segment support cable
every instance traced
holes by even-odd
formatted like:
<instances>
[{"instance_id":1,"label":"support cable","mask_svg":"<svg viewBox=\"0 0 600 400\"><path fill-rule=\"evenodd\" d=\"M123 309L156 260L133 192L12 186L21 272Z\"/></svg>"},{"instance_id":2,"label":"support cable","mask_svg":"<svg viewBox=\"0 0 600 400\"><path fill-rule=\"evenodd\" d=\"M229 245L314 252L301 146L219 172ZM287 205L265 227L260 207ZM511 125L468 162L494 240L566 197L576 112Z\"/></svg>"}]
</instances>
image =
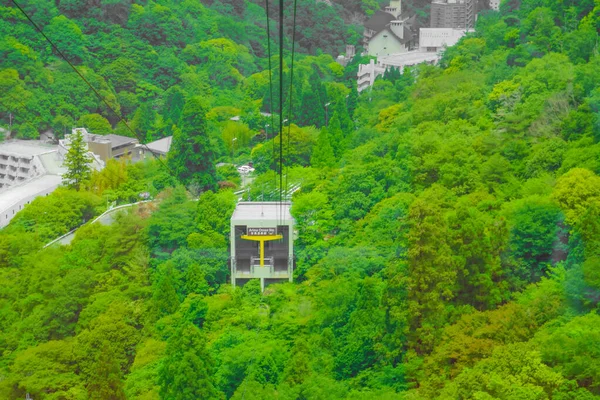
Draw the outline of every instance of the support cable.
<instances>
[{"instance_id":1,"label":"support cable","mask_svg":"<svg viewBox=\"0 0 600 400\"><path fill-rule=\"evenodd\" d=\"M296 22L297 0L294 0L293 13L293 22L292 45L291 63L290 90L289 100L288 117L288 124L287 147L287 154L289 159L290 146L291 126L291 119L293 107L293 93L294 71L295 42L296 34ZM286 200L288 200L288 190L289 166L287 166L286 169L285 186ZM283 218L285 222L285 217L283 217Z\"/></svg>"},{"instance_id":2,"label":"support cable","mask_svg":"<svg viewBox=\"0 0 600 400\"><path fill-rule=\"evenodd\" d=\"M132 132L142 146L146 148L165 168L169 170L174 177L178 180L177 175L155 154L147 146L140 137L129 125L121 115L115 111L111 105L100 94L74 65L68 60L64 54L50 39L42 30L31 18L15 0L12 0L13 3L34 27L60 56L73 70L91 89L94 93L108 108L111 111L116 115L120 122L124 124L128 130Z\"/></svg>"},{"instance_id":3,"label":"support cable","mask_svg":"<svg viewBox=\"0 0 600 400\"><path fill-rule=\"evenodd\" d=\"M272 70L272 59L271 42L270 25L270 21L269 0L265 0L267 36L268 59L269 79L269 93L271 121L271 127L272 133L276 127L275 125L273 103L273 93ZM272 135L272 157L273 161L274 183L274 187L277 188L276 158L276 154L275 137L276 136Z\"/></svg>"},{"instance_id":4,"label":"support cable","mask_svg":"<svg viewBox=\"0 0 600 400\"><path fill-rule=\"evenodd\" d=\"M279 205L282 216L283 213L283 60L284 18L284 12L283 8L284 2L283 0L279 0L279 67L280 71L279 94L280 103L279 124L280 129L279 158Z\"/></svg>"}]
</instances>

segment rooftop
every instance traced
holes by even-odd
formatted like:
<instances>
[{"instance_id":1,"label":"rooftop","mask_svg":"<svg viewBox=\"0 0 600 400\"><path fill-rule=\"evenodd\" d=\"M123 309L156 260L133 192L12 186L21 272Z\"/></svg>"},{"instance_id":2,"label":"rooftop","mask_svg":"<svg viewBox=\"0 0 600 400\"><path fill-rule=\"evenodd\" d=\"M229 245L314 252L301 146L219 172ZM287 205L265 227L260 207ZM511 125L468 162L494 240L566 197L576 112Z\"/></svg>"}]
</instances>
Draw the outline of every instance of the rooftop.
<instances>
[{"instance_id":1,"label":"rooftop","mask_svg":"<svg viewBox=\"0 0 600 400\"><path fill-rule=\"evenodd\" d=\"M272 221L277 221L282 219L282 215L283 213L283 218L286 222L294 220L290 213L291 203L289 202L239 202L236 207L231 219L233 221L241 220Z\"/></svg>"},{"instance_id":2,"label":"rooftop","mask_svg":"<svg viewBox=\"0 0 600 400\"><path fill-rule=\"evenodd\" d=\"M364 24L365 28L371 29L376 32L382 31L391 21L395 20L395 17L381 10L377 10Z\"/></svg>"},{"instance_id":3,"label":"rooftop","mask_svg":"<svg viewBox=\"0 0 600 400\"><path fill-rule=\"evenodd\" d=\"M164 154L168 153L169 150L171 145L173 136L169 136L146 144L147 148L154 153L159 153Z\"/></svg>"},{"instance_id":4,"label":"rooftop","mask_svg":"<svg viewBox=\"0 0 600 400\"><path fill-rule=\"evenodd\" d=\"M138 140L135 138L118 135L113 134L109 134L104 136L106 139L110 140L111 144L111 147L114 148L127 144L134 143L138 143Z\"/></svg>"},{"instance_id":5,"label":"rooftop","mask_svg":"<svg viewBox=\"0 0 600 400\"><path fill-rule=\"evenodd\" d=\"M47 144L40 141L32 140L12 140L0 143L0 153L7 154L11 154L23 156L34 156L39 155L57 150L58 146L54 145Z\"/></svg>"},{"instance_id":6,"label":"rooftop","mask_svg":"<svg viewBox=\"0 0 600 400\"><path fill-rule=\"evenodd\" d=\"M57 186L62 182L62 178L57 175L46 175L27 181L20 185L11 187L7 190L0 193L0 212L9 208L23 199L34 195Z\"/></svg>"},{"instance_id":7,"label":"rooftop","mask_svg":"<svg viewBox=\"0 0 600 400\"><path fill-rule=\"evenodd\" d=\"M384 56L378 57L378 63L383 65L392 66L398 66L415 65L424 62L432 62L437 61L440 57L439 53L434 52L414 51L409 52L389 55L390 56Z\"/></svg>"},{"instance_id":8,"label":"rooftop","mask_svg":"<svg viewBox=\"0 0 600 400\"><path fill-rule=\"evenodd\" d=\"M48 174L61 175L67 172L67 168L63 167L63 161L58 152L56 151L39 156L43 166Z\"/></svg>"}]
</instances>

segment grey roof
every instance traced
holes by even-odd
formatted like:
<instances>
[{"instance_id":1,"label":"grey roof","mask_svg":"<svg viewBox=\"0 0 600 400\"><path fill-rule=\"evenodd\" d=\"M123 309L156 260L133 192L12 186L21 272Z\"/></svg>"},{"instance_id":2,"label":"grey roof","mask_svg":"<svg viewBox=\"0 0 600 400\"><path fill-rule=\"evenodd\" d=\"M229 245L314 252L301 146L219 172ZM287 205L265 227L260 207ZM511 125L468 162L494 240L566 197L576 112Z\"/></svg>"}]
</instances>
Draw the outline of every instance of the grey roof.
<instances>
[{"instance_id":1,"label":"grey roof","mask_svg":"<svg viewBox=\"0 0 600 400\"><path fill-rule=\"evenodd\" d=\"M44 175L37 178L29 180L22 184L8 188L7 190L0 193L0 212L5 212L5 210L9 209L14 205L27 198L46 191L51 191L56 187L61 184L62 178L57 175Z\"/></svg>"},{"instance_id":2,"label":"grey roof","mask_svg":"<svg viewBox=\"0 0 600 400\"><path fill-rule=\"evenodd\" d=\"M369 29L374 30L372 31L378 32L382 31L391 21L395 20L394 16L381 10L377 10L365 23L364 26Z\"/></svg>"},{"instance_id":3,"label":"grey roof","mask_svg":"<svg viewBox=\"0 0 600 400\"><path fill-rule=\"evenodd\" d=\"M0 143L0 153L5 154L23 156L34 156L39 155L53 151L57 150L58 146L46 144L40 141L34 140L11 140L4 142Z\"/></svg>"},{"instance_id":4,"label":"grey roof","mask_svg":"<svg viewBox=\"0 0 600 400\"><path fill-rule=\"evenodd\" d=\"M45 154L39 156L43 166L48 174L61 175L67 172L67 168L63 167L63 160L57 151Z\"/></svg>"},{"instance_id":5,"label":"grey roof","mask_svg":"<svg viewBox=\"0 0 600 400\"><path fill-rule=\"evenodd\" d=\"M171 145L173 136L167 136L169 137L162 138L158 140L145 144L147 148L154 153L164 154L168 153Z\"/></svg>"},{"instance_id":6,"label":"grey roof","mask_svg":"<svg viewBox=\"0 0 600 400\"><path fill-rule=\"evenodd\" d=\"M138 140L135 138L118 135L113 134L109 134L104 136L106 138L111 141L111 147L114 148L127 144L134 143L138 143Z\"/></svg>"},{"instance_id":7,"label":"grey roof","mask_svg":"<svg viewBox=\"0 0 600 400\"><path fill-rule=\"evenodd\" d=\"M286 224L294 220L290 212L291 202L285 202L281 203L277 202L239 202L231 218L232 222L239 221L277 221L284 220Z\"/></svg>"}]
</instances>

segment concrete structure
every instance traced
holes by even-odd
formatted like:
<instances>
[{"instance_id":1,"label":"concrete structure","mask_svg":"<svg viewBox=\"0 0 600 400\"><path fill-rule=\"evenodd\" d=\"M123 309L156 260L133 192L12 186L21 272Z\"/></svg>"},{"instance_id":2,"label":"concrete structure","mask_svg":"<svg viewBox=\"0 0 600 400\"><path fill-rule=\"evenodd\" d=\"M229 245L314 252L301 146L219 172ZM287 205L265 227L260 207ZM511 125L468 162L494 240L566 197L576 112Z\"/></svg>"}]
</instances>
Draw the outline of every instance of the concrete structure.
<instances>
[{"instance_id":1,"label":"concrete structure","mask_svg":"<svg viewBox=\"0 0 600 400\"><path fill-rule=\"evenodd\" d=\"M476 15L476 0L434 0L431 5L430 18L430 28L436 28L470 29L474 27Z\"/></svg>"},{"instance_id":2,"label":"concrete structure","mask_svg":"<svg viewBox=\"0 0 600 400\"><path fill-rule=\"evenodd\" d=\"M336 60L337 63L345 67L354 58L356 54L356 49L354 45L346 45L346 50L345 54L341 55L338 56Z\"/></svg>"},{"instance_id":3,"label":"concrete structure","mask_svg":"<svg viewBox=\"0 0 600 400\"><path fill-rule=\"evenodd\" d=\"M401 15L402 11L401 0L390 0L390 5L385 7L385 12L391 15L396 19Z\"/></svg>"},{"instance_id":4,"label":"concrete structure","mask_svg":"<svg viewBox=\"0 0 600 400\"><path fill-rule=\"evenodd\" d=\"M384 75L385 71L390 68L396 68L403 72L404 68L415 66L422 63L434 64L438 62L441 57L441 53L445 48L455 45L468 31L463 29L439 28L421 28L419 36L419 50L387 55L379 56L376 63L373 59L369 64L360 64L357 76L357 90L360 92L372 86L378 76Z\"/></svg>"},{"instance_id":5,"label":"concrete structure","mask_svg":"<svg viewBox=\"0 0 600 400\"><path fill-rule=\"evenodd\" d=\"M232 285L243 284L250 279L260 279L261 289L263 291L266 284L281 281L293 281L293 245L294 221L290 213L291 202L239 202L231 218L231 256L230 260Z\"/></svg>"},{"instance_id":6,"label":"concrete structure","mask_svg":"<svg viewBox=\"0 0 600 400\"><path fill-rule=\"evenodd\" d=\"M56 189L62 181L61 175L66 171L62 166L63 159L58 151L58 146L46 144L40 141L11 140L0 144L0 227L6 226L18 211L37 197L47 195Z\"/></svg>"},{"instance_id":7,"label":"concrete structure","mask_svg":"<svg viewBox=\"0 0 600 400\"><path fill-rule=\"evenodd\" d=\"M144 158L151 156L155 156L159 157L166 156L170 149L172 142L173 135L168 137L162 138L153 142L148 143L144 146L139 146L144 152Z\"/></svg>"},{"instance_id":8,"label":"concrete structure","mask_svg":"<svg viewBox=\"0 0 600 400\"><path fill-rule=\"evenodd\" d=\"M489 0L489 5L490 9L497 11L499 10L500 2L500 0Z\"/></svg>"},{"instance_id":9,"label":"concrete structure","mask_svg":"<svg viewBox=\"0 0 600 400\"><path fill-rule=\"evenodd\" d=\"M403 72L404 68L418 65L423 63L434 64L438 62L441 56L438 52L424 52L418 50L384 57L379 57L377 61L371 59L370 64L363 64L359 65L359 70L357 76L357 90L360 92L371 87L374 83L377 77L383 75L388 68L396 68Z\"/></svg>"},{"instance_id":10,"label":"concrete structure","mask_svg":"<svg viewBox=\"0 0 600 400\"><path fill-rule=\"evenodd\" d=\"M367 54L374 57L387 56L393 54L404 53L409 51L412 39L412 32L405 26L403 21L393 20L387 26L370 38L367 49Z\"/></svg>"},{"instance_id":11,"label":"concrete structure","mask_svg":"<svg viewBox=\"0 0 600 400\"><path fill-rule=\"evenodd\" d=\"M142 150L138 148L139 142L137 139L129 137L111 134L107 135L99 135L90 133L84 128L76 128L72 130L72 135L77 131L81 132L90 152L97 156L96 158L105 163L112 158L117 159L123 157L128 156L135 160L139 159L143 157ZM70 147L71 135L65 135L65 138L59 141L59 147L66 151Z\"/></svg>"},{"instance_id":12,"label":"concrete structure","mask_svg":"<svg viewBox=\"0 0 600 400\"><path fill-rule=\"evenodd\" d=\"M61 176L55 175L47 175L35 178L23 184L2 192L0 192L0 228L4 228L19 211L36 198L40 196L46 196L53 192L61 184L62 180Z\"/></svg>"},{"instance_id":13,"label":"concrete structure","mask_svg":"<svg viewBox=\"0 0 600 400\"><path fill-rule=\"evenodd\" d=\"M419 43L419 50L423 52L439 52L450 46L455 45L468 31L463 29L441 28L420 28Z\"/></svg>"},{"instance_id":14,"label":"concrete structure","mask_svg":"<svg viewBox=\"0 0 600 400\"><path fill-rule=\"evenodd\" d=\"M387 55L396 54L409 51L415 47L417 40L417 23L416 16L410 17L406 15L402 15L402 9L401 0L391 0L390 5L381 10L377 10L364 24L363 38L364 54L377 57L383 55Z\"/></svg>"},{"instance_id":15,"label":"concrete structure","mask_svg":"<svg viewBox=\"0 0 600 400\"><path fill-rule=\"evenodd\" d=\"M378 10L364 23L363 40L363 47L368 48L369 42L374 35L381 31L392 21L396 19L393 15L380 10Z\"/></svg>"}]
</instances>

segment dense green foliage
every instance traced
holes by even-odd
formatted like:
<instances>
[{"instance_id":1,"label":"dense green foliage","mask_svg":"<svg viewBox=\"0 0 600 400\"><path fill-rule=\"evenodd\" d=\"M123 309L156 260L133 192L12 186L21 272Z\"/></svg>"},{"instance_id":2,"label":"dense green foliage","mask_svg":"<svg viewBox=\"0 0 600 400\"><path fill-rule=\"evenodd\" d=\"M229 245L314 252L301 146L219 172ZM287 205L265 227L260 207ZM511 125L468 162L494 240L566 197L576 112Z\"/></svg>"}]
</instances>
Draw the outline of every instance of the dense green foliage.
<instances>
[{"instance_id":1,"label":"dense green foliage","mask_svg":"<svg viewBox=\"0 0 600 400\"><path fill-rule=\"evenodd\" d=\"M174 133L174 150L166 160L177 176L157 162L133 164L112 161L77 192L64 188L25 207L0 234L0 398L21 399L28 393L35 399L192 399L592 399L600 397L600 84L596 46L600 24L600 4L596 1L506 0L499 11L481 14L476 31L445 52L441 65L389 73L361 96L345 77L349 75L328 56L298 56L293 94L298 108L284 109L292 122L282 136L258 110L279 110L275 98L271 107L264 48L264 30L253 22L232 23L262 14L256 3L222 0L201 4L191 1L138 4L108 0L95 7L84 7L80 1L60 0L60 17L54 3L32 2L28 7L65 49L132 121L132 127L148 139ZM217 158L253 161L257 173L245 197L278 198L273 149L283 144L286 182L295 188L292 211L298 225L296 282L270 286L261 295L258 281L233 289L228 283L229 220L237 198L227 186L241 184L231 165L212 166ZM115 121L58 60L39 44L14 8L2 8L3 58L0 63L0 86L38 112L18 123L40 128L69 126L74 119L100 130ZM107 201L132 202L145 190L156 200L120 214L111 225L85 224L69 246L41 246L99 213ZM373 10L375 1L352 1L342 15ZM41 103L43 90L54 94L54 104ZM286 59L284 79L291 73ZM302 43L302 51L317 51ZM321 1L312 13L327 6ZM240 114L243 125L231 120Z\"/></svg>"},{"instance_id":2,"label":"dense green foliage","mask_svg":"<svg viewBox=\"0 0 600 400\"><path fill-rule=\"evenodd\" d=\"M87 153L87 147L83 140L83 134L78 129L72 139L68 150L65 156L64 165L67 169L67 171L63 176L63 182L67 187L77 190L91 179L91 168L89 164L91 162L91 158Z\"/></svg>"}]
</instances>

